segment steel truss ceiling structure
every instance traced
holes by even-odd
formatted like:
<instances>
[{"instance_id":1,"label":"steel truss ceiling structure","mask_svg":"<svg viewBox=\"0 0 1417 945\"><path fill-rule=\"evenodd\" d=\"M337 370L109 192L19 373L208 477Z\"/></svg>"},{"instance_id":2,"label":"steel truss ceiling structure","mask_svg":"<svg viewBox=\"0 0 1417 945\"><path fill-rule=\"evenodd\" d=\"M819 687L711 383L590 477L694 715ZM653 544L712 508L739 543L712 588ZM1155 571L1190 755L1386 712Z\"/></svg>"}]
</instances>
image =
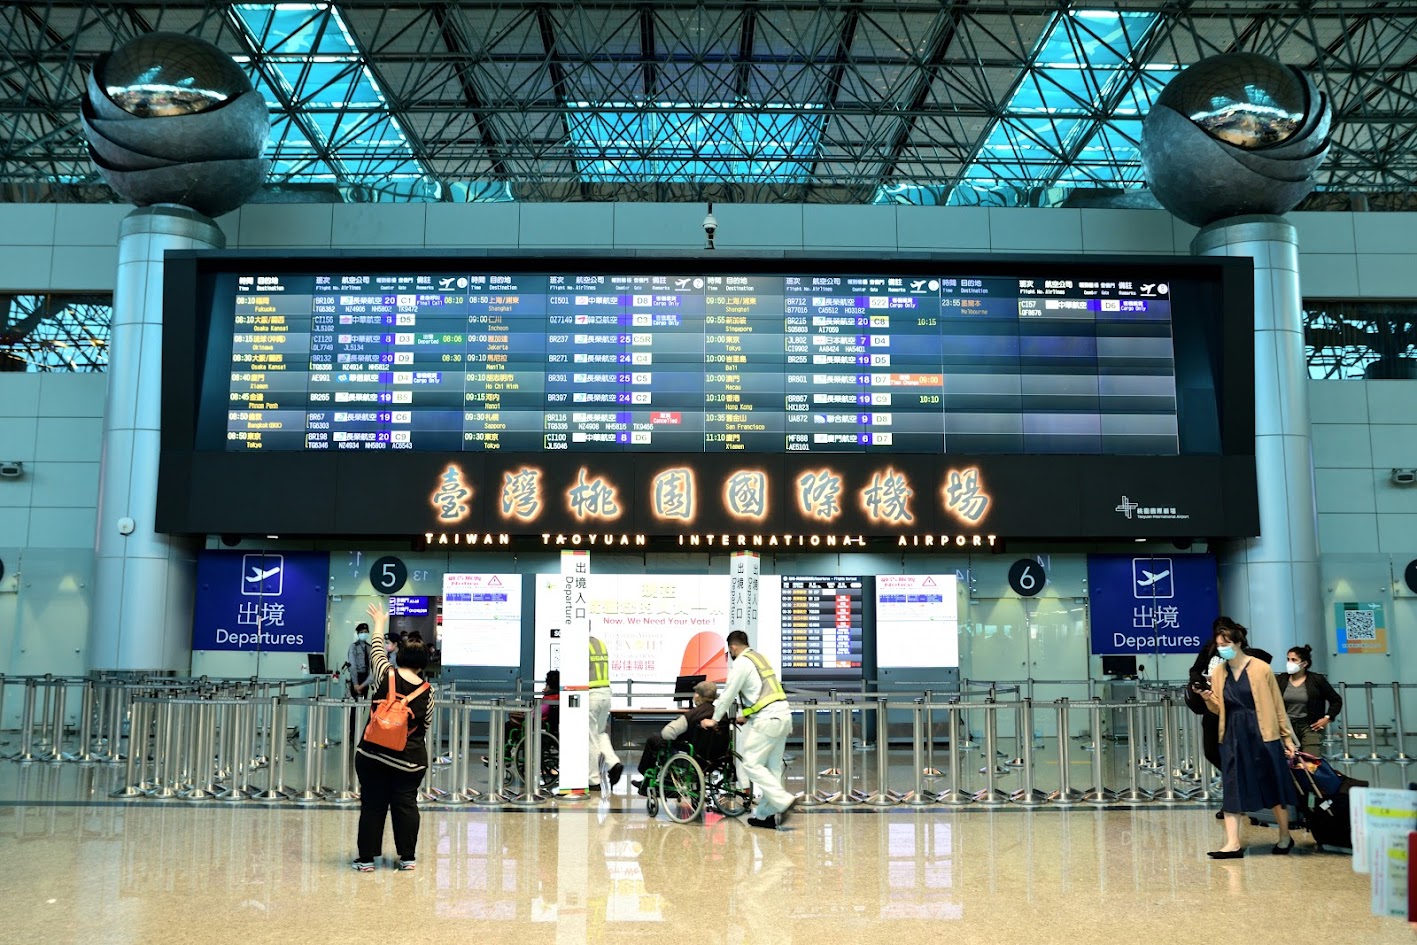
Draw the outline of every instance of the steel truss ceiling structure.
<instances>
[{"instance_id":1,"label":"steel truss ceiling structure","mask_svg":"<svg viewBox=\"0 0 1417 945\"><path fill-rule=\"evenodd\" d=\"M1066 3L1059 0L734 0L523 2L352 0L331 3L85 2L78 0L8 0L0 5L0 199L112 200L90 163L77 119L84 75L100 53L151 29L184 32L209 39L246 64L273 109L271 199L298 199L305 190L344 200L674 200L1054 204L1076 188L1139 188L1139 124L1157 93L1182 66L1227 50L1260 52L1308 71L1333 99L1333 149L1319 181L1330 205L1358 197L1401 204L1417 190L1417 3L1316 1Z\"/></svg>"}]
</instances>

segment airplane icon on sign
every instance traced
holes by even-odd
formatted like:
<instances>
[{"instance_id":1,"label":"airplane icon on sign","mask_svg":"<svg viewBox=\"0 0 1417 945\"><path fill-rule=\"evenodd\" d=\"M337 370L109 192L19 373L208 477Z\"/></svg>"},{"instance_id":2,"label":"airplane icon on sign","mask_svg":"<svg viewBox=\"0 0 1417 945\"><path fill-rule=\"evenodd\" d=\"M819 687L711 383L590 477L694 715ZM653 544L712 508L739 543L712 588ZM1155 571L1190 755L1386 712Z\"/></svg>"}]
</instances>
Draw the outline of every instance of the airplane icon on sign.
<instances>
[{"instance_id":1,"label":"airplane icon on sign","mask_svg":"<svg viewBox=\"0 0 1417 945\"><path fill-rule=\"evenodd\" d=\"M691 278L684 278L680 279L675 279L675 285L676 289L682 290L687 288L690 284Z\"/></svg>"},{"instance_id":2,"label":"airplane icon on sign","mask_svg":"<svg viewBox=\"0 0 1417 945\"><path fill-rule=\"evenodd\" d=\"M1138 587L1149 587L1169 576L1171 573L1169 569L1162 570L1158 574L1142 569L1141 573L1144 577L1136 582Z\"/></svg>"},{"instance_id":3,"label":"airplane icon on sign","mask_svg":"<svg viewBox=\"0 0 1417 945\"><path fill-rule=\"evenodd\" d=\"M926 280L911 280L911 290L920 290L925 284Z\"/></svg>"},{"instance_id":4,"label":"airplane icon on sign","mask_svg":"<svg viewBox=\"0 0 1417 945\"><path fill-rule=\"evenodd\" d=\"M242 568L241 594L249 596L280 596L283 592L283 556L278 554L257 553L243 555Z\"/></svg>"},{"instance_id":5,"label":"airplane icon on sign","mask_svg":"<svg viewBox=\"0 0 1417 945\"><path fill-rule=\"evenodd\" d=\"M449 289L454 285L455 277L439 278L439 285L440 289Z\"/></svg>"},{"instance_id":6,"label":"airplane icon on sign","mask_svg":"<svg viewBox=\"0 0 1417 945\"><path fill-rule=\"evenodd\" d=\"M245 579L249 582L257 582L262 581L279 573L280 569L279 566L264 571L257 567L252 567L252 573Z\"/></svg>"}]
</instances>

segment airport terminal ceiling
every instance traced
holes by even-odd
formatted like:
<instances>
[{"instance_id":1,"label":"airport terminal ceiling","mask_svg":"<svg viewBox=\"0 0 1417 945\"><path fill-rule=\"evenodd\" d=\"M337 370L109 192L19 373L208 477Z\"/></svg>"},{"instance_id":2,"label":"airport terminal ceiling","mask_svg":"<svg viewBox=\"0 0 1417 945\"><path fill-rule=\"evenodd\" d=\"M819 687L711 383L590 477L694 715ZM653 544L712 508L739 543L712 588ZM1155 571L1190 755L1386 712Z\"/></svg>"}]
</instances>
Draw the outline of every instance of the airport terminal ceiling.
<instances>
[{"instance_id":1,"label":"airport terminal ceiling","mask_svg":"<svg viewBox=\"0 0 1417 945\"><path fill-rule=\"evenodd\" d=\"M426 2L351 0L335 3L117 3L12 0L0 6L0 200L112 202L89 158L78 120L83 78L98 57L139 34L156 30L189 33L211 40L242 62L269 103L273 123L266 200L566 201L571 200L874 203L1031 206L1146 200L1142 184L1138 144L1141 122L1160 90L1184 65L1231 50L1262 53L1307 71L1334 102L1333 148L1306 209L1410 208L1417 167L1417 6L1403 2L1229 2L1068 4L1054 0L793 2Z\"/></svg>"}]
</instances>

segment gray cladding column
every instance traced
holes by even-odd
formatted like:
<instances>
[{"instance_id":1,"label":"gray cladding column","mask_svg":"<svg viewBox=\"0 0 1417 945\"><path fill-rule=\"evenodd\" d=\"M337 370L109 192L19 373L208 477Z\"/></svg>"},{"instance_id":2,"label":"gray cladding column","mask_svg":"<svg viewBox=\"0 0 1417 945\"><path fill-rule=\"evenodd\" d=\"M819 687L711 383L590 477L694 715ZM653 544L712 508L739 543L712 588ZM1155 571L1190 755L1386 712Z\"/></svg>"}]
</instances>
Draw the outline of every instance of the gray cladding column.
<instances>
[{"instance_id":1,"label":"gray cladding column","mask_svg":"<svg viewBox=\"0 0 1417 945\"><path fill-rule=\"evenodd\" d=\"M1255 267L1255 443L1261 536L1236 542L1220 555L1221 608L1251 630L1253 643L1270 651L1281 666L1288 647L1306 643L1323 653L1326 636L1321 594L1306 362L1304 352L1297 235L1293 226L1277 215L1237 216L1203 227L1192 241L1192 253L1199 256L1240 256L1253 258Z\"/></svg>"},{"instance_id":2,"label":"gray cladding column","mask_svg":"<svg viewBox=\"0 0 1417 945\"><path fill-rule=\"evenodd\" d=\"M163 669L189 671L196 544L154 532L158 472L162 358L164 251L225 248L223 232L207 216L174 204L135 209L121 224L104 426L96 544L96 583L89 632L89 666L94 669Z\"/></svg>"}]
</instances>

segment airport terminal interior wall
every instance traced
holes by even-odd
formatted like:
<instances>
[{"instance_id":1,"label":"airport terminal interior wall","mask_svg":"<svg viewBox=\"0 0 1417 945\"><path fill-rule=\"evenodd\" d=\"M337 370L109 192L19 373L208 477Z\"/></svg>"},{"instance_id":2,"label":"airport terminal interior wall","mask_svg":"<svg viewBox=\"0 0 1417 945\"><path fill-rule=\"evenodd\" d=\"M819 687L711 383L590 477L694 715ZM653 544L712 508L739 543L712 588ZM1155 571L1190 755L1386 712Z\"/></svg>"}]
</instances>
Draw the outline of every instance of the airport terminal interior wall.
<instances>
[{"instance_id":1,"label":"airport terminal interior wall","mask_svg":"<svg viewBox=\"0 0 1417 945\"><path fill-rule=\"evenodd\" d=\"M104 375L0 373L0 459L25 461L26 478L0 482L0 673L82 673L90 597ZM1417 381L1313 381L1311 394L1325 601L1374 600L1385 602L1390 655L1325 657L1336 680L1417 680L1417 599L1400 580L1406 562L1417 557L1417 489L1396 487L1387 480L1392 466L1417 466ZM371 249L544 248L694 250L702 247L702 205L600 204L252 205L219 220L233 248L354 248ZM851 250L866 254L902 251L1186 254L1194 229L1161 212L1100 210L716 205L720 250ZM1004 572L1017 553L999 556L785 555L764 563L767 573L962 571L972 579L961 600L963 676L975 678L1079 678L1099 667L1088 655L1083 555L1052 555L1050 587L1035 602L1021 602L1008 591ZM116 232L126 206L0 205L0 291L111 290L116 267ZM1289 215L1300 231L1302 288L1307 297L1417 297L1417 214L1298 213ZM336 553L329 654L341 659L366 583ZM297 670L302 657L235 654L197 654L196 673L285 676ZM727 569L725 556L597 558L597 570L663 573ZM406 593L438 593L447 554L408 555L410 569L428 573ZM488 569L555 570L551 556L477 557ZM1189 660L1169 656L1150 669L1166 677L1182 673ZM1278 651L1289 643L1282 628L1257 628L1263 641Z\"/></svg>"}]
</instances>

